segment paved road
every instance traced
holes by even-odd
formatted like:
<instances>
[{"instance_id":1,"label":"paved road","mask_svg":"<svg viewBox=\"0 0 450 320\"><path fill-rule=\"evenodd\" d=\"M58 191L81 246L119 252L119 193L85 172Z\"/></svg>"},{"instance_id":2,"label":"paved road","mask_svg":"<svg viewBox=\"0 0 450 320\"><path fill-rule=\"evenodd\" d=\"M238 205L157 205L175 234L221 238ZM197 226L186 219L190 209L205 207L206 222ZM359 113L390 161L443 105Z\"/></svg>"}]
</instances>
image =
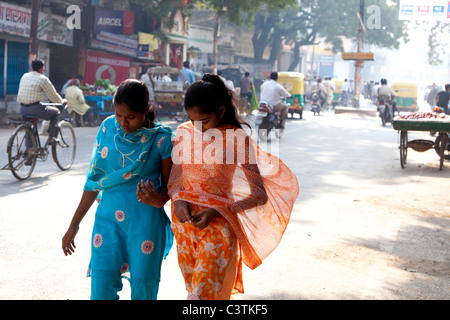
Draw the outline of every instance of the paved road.
<instances>
[{"instance_id":1,"label":"paved road","mask_svg":"<svg viewBox=\"0 0 450 320\"><path fill-rule=\"evenodd\" d=\"M295 206L290 224L280 245L257 270L244 269L245 294L235 298L244 299L450 299L450 275L450 217L448 207L448 183L450 176L450 162L446 162L444 170L440 171L437 155L432 151L421 153L409 151L407 168L400 169L397 133L390 127L382 127L380 119L373 117L360 117L354 114L326 114L315 117L307 111L303 120L289 120L286 131L280 142L280 156L299 178L300 194ZM50 158L46 163L38 163L31 179L19 183L8 171L0 171L0 299L89 299L90 282L85 274L89 260L90 241L94 212L92 208L83 222L76 240L77 250L74 255L65 258L60 247L61 240L80 198L96 128L75 128L79 145L75 166L69 172L60 172ZM176 253L173 249L164 263L159 299L186 299L184 284L176 260ZM6 164L6 141L12 129L0 129L0 166ZM120 297L129 299L129 287L126 282Z\"/></svg>"}]
</instances>

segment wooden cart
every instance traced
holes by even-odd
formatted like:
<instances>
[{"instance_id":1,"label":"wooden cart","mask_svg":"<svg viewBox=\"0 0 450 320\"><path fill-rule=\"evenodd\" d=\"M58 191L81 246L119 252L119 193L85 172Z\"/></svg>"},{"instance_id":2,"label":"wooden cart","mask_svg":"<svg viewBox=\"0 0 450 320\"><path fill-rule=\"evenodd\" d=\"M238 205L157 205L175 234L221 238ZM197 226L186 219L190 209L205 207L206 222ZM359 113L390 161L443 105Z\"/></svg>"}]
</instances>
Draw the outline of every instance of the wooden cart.
<instances>
[{"instance_id":1,"label":"wooden cart","mask_svg":"<svg viewBox=\"0 0 450 320\"><path fill-rule=\"evenodd\" d=\"M413 131L436 132L439 134L441 143L440 144L440 170L442 170L445 156L445 152L447 144L447 135L450 131L450 121L445 121L434 119L405 119L395 118L393 124L394 129L400 131L400 140L399 145L401 166L403 169L406 162L408 148L411 148L416 151L423 152L434 147L434 141L430 140L414 140L408 141L408 131Z\"/></svg>"}]
</instances>

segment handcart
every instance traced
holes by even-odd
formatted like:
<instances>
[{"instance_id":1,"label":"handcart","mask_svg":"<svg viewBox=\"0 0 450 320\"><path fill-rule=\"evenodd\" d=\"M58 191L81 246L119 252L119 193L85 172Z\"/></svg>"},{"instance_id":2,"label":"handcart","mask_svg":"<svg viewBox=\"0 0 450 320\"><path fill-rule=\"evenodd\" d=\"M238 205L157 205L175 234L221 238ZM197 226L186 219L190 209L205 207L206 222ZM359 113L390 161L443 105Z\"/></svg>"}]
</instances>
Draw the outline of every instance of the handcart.
<instances>
[{"instance_id":1,"label":"handcart","mask_svg":"<svg viewBox=\"0 0 450 320\"><path fill-rule=\"evenodd\" d=\"M424 152L434 147L435 141L422 139L408 141L408 132L411 131L435 132L439 134L440 138L440 170L442 170L445 157L445 153L447 144L448 134L450 131L450 120L424 119L403 119L396 117L393 123L393 129L400 131L400 139L399 146L401 167L404 168L406 162L408 147L419 152Z\"/></svg>"}]
</instances>

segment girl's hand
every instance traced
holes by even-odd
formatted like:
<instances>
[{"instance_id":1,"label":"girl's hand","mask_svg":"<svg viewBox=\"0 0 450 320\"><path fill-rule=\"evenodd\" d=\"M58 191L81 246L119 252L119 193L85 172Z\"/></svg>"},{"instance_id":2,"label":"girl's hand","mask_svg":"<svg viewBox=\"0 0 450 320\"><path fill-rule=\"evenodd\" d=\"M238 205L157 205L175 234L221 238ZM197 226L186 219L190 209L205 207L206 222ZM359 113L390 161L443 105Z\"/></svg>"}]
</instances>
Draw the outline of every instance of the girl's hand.
<instances>
[{"instance_id":1,"label":"girl's hand","mask_svg":"<svg viewBox=\"0 0 450 320\"><path fill-rule=\"evenodd\" d=\"M145 204L160 208L166 203L160 193L158 193L154 187L153 183L148 180L144 183L142 179L137 185L137 191L136 193L138 201L139 201Z\"/></svg>"},{"instance_id":2,"label":"girl's hand","mask_svg":"<svg viewBox=\"0 0 450 320\"><path fill-rule=\"evenodd\" d=\"M74 239L78 231L78 227L74 227L70 226L63 238L62 241L62 249L66 257L69 253L69 255L73 255L71 254L74 253L76 246L75 247Z\"/></svg>"},{"instance_id":3,"label":"girl's hand","mask_svg":"<svg viewBox=\"0 0 450 320\"><path fill-rule=\"evenodd\" d=\"M192 217L189 206L187 202L182 200L177 200L173 202L174 208L174 212L179 222L182 223L190 221L192 221Z\"/></svg>"},{"instance_id":4,"label":"girl's hand","mask_svg":"<svg viewBox=\"0 0 450 320\"><path fill-rule=\"evenodd\" d=\"M207 208L199 212L194 216L193 217L193 222L194 226L201 230L207 227L209 224L214 218L215 217L220 215L220 213L214 209L212 208Z\"/></svg>"}]
</instances>

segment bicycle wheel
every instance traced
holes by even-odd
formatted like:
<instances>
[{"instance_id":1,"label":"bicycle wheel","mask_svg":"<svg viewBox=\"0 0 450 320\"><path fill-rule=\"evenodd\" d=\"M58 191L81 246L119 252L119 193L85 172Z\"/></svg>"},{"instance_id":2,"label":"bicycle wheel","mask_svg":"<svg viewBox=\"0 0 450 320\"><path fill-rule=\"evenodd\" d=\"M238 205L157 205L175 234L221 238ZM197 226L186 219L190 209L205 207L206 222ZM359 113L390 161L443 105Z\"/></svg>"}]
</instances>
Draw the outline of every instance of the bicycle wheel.
<instances>
[{"instance_id":1,"label":"bicycle wheel","mask_svg":"<svg viewBox=\"0 0 450 320\"><path fill-rule=\"evenodd\" d=\"M26 125L20 125L14 132L8 141L7 152L8 154L9 168L14 176L19 180L27 179L33 171L36 164L36 153L30 150L37 148L37 142L36 137L31 129Z\"/></svg>"},{"instance_id":2,"label":"bicycle wheel","mask_svg":"<svg viewBox=\"0 0 450 320\"><path fill-rule=\"evenodd\" d=\"M57 165L61 170L68 170L73 164L76 152L76 140L75 133L71 124L65 121L61 121L58 125L58 132L56 138L57 139L56 143L52 144L52 155L53 159Z\"/></svg>"}]
</instances>

